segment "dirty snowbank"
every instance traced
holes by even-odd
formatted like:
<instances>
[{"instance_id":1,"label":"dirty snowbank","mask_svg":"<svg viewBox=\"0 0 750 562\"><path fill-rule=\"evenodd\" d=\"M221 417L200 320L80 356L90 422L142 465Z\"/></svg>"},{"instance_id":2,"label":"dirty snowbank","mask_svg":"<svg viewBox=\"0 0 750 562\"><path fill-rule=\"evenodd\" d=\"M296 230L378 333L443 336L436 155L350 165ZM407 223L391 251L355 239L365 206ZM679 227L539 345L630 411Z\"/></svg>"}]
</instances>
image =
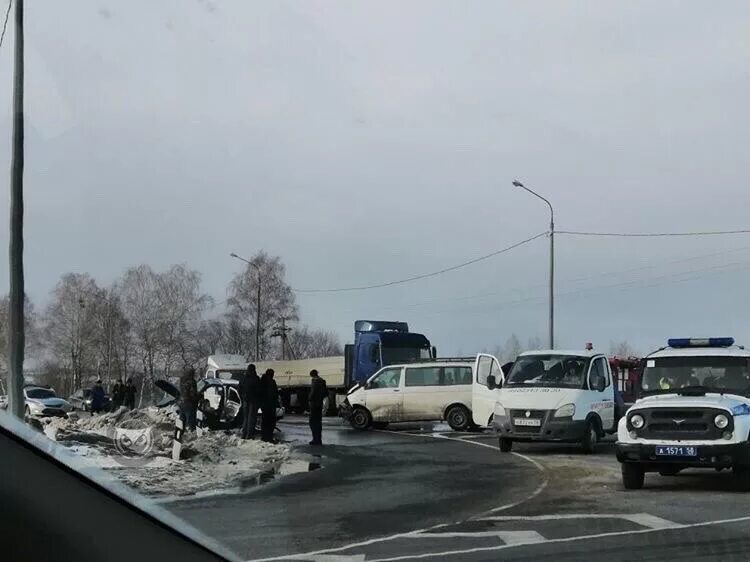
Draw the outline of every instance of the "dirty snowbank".
<instances>
[{"instance_id":1,"label":"dirty snowbank","mask_svg":"<svg viewBox=\"0 0 750 562\"><path fill-rule=\"evenodd\" d=\"M154 408L129 411L122 408L115 412L94 416L72 416L68 419L56 418L44 419L44 433L86 462L103 469L122 482L144 494L154 496L189 495L201 492L219 491L234 487L271 470L282 474L295 471L294 466L307 461L298 455L293 457L289 444L273 444L250 440L243 440L233 433L221 431L200 431L196 434L186 434L183 441L182 460L176 461L171 459L175 412ZM141 440L149 445L131 454L118 445L118 438L128 431L131 438L148 433L149 437Z\"/></svg>"}]
</instances>

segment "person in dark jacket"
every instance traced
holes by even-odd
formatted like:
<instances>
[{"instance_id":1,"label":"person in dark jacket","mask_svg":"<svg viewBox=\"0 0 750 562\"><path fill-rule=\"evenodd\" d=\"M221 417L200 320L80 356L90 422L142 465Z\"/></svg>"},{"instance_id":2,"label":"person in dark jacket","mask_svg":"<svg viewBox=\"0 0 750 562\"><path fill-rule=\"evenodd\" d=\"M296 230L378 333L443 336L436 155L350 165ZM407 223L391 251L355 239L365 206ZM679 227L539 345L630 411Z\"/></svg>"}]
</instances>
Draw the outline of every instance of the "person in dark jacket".
<instances>
[{"instance_id":1,"label":"person in dark jacket","mask_svg":"<svg viewBox=\"0 0 750 562\"><path fill-rule=\"evenodd\" d=\"M104 408L105 398L105 393L102 385L102 381L98 379L92 389L92 393L91 412L93 414L102 412Z\"/></svg>"},{"instance_id":2,"label":"person in dark jacket","mask_svg":"<svg viewBox=\"0 0 750 562\"><path fill-rule=\"evenodd\" d=\"M310 411L309 418L309 423L312 434L312 439L309 445L322 445L322 421L324 400L328 393L327 386L325 380L320 377L317 370L314 369L310 371L311 383L311 387L309 395L309 407Z\"/></svg>"},{"instance_id":3,"label":"person in dark jacket","mask_svg":"<svg viewBox=\"0 0 750 562\"><path fill-rule=\"evenodd\" d=\"M112 402L111 406L111 410L115 411L123 405L125 396L125 388L123 384L121 379L118 379L112 388L111 393Z\"/></svg>"},{"instance_id":4,"label":"person in dark jacket","mask_svg":"<svg viewBox=\"0 0 750 562\"><path fill-rule=\"evenodd\" d=\"M125 407L131 410L135 408L136 392L136 388L132 380L132 378L128 378L124 387L123 392L123 399Z\"/></svg>"},{"instance_id":5,"label":"person in dark jacket","mask_svg":"<svg viewBox=\"0 0 750 562\"><path fill-rule=\"evenodd\" d=\"M260 405L259 393L260 389L260 379L256 372L256 368L254 364L250 364L245 374L240 381L239 388L240 397L242 402L243 420L241 435L242 439L251 439L255 436L257 420L257 412Z\"/></svg>"},{"instance_id":6,"label":"person in dark jacket","mask_svg":"<svg viewBox=\"0 0 750 562\"><path fill-rule=\"evenodd\" d=\"M185 366L180 381L180 403L179 407L181 419L183 423L184 430L196 431L196 418L199 396L198 397L197 384L195 378L195 369L191 366Z\"/></svg>"},{"instance_id":7,"label":"person in dark jacket","mask_svg":"<svg viewBox=\"0 0 750 562\"><path fill-rule=\"evenodd\" d=\"M262 418L261 423L261 437L263 442L274 442L273 433L276 422L276 410L278 406L278 388L274 378L274 369L267 369L260 380L260 398Z\"/></svg>"}]
</instances>

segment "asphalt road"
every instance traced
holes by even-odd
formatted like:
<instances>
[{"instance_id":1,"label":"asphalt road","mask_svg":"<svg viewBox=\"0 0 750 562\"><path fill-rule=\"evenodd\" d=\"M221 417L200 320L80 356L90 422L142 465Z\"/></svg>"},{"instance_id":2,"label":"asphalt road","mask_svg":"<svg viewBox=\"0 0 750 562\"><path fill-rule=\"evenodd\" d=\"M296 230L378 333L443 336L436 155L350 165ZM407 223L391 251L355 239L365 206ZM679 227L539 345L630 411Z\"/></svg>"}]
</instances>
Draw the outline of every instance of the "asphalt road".
<instances>
[{"instance_id":1,"label":"asphalt road","mask_svg":"<svg viewBox=\"0 0 750 562\"><path fill-rule=\"evenodd\" d=\"M492 434L456 434L442 424L393 426L387 431L357 432L328 419L323 438L331 443L322 449L318 470L276 479L233 495L197 498L164 505L246 559L285 558L295 560L465 560L580 560L598 552L609 560L718 559L750 560L750 496L734 491L731 474L689 470L671 478L648 473L643 491L624 491L611 441L600 445L595 455L582 455L575 446L516 444L513 454L500 454ZM305 425L289 420L281 424L284 438L301 444L309 438Z\"/></svg>"}]
</instances>

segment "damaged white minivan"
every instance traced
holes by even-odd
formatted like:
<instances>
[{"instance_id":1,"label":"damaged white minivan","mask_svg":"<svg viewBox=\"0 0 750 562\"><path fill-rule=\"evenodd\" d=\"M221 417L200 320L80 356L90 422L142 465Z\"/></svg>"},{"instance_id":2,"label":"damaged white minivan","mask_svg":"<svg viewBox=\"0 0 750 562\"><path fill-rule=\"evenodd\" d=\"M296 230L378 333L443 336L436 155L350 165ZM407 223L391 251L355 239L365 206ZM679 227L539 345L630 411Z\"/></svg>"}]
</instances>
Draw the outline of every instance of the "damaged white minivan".
<instances>
[{"instance_id":1,"label":"damaged white minivan","mask_svg":"<svg viewBox=\"0 0 750 562\"><path fill-rule=\"evenodd\" d=\"M455 431L465 431L473 427L471 409L473 359L454 359L386 366L376 373L362 386L358 385L351 389L340 409L340 414L356 429L363 430L372 427L382 427L393 422L426 421L446 421Z\"/></svg>"}]
</instances>

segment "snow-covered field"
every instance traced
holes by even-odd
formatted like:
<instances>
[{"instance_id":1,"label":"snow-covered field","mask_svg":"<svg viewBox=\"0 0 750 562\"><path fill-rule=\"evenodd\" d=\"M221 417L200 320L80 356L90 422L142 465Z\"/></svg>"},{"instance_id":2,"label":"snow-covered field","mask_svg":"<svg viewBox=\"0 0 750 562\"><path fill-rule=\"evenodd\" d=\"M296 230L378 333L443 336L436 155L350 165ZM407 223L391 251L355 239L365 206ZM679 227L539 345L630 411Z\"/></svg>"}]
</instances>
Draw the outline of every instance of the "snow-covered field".
<instances>
[{"instance_id":1,"label":"snow-covered field","mask_svg":"<svg viewBox=\"0 0 750 562\"><path fill-rule=\"evenodd\" d=\"M151 407L131 411L121 408L116 412L93 416L86 414L72 414L69 419L53 418L42 420L45 434L65 447L86 462L105 470L127 485L145 494L155 496L187 495L199 493L226 491L271 472L282 474L307 470L307 460L299 455L293 456L291 447L287 444L273 444L252 440L241 440L236 433L220 431L204 431L197 434L187 434L183 440L182 460L172 460L172 450L175 412Z\"/></svg>"}]
</instances>

